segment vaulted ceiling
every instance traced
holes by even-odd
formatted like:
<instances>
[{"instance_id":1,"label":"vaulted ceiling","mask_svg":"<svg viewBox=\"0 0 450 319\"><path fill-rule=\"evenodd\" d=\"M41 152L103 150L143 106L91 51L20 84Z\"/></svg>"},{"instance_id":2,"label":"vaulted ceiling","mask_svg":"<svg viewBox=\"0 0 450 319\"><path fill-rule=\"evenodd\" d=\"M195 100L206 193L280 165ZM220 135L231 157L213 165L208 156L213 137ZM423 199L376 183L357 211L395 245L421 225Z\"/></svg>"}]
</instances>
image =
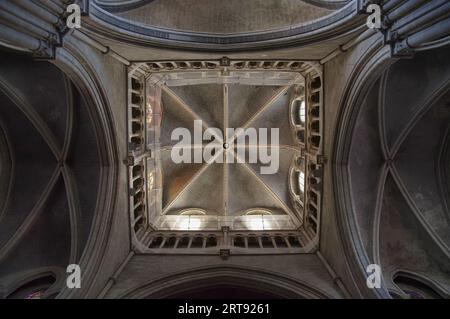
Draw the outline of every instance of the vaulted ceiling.
<instances>
[{"instance_id":1,"label":"vaulted ceiling","mask_svg":"<svg viewBox=\"0 0 450 319\"><path fill-rule=\"evenodd\" d=\"M77 262L81 256L90 234L90 229L95 209L100 175L100 164L95 135L87 108L77 90L64 74L49 62L37 62L28 57L2 52L0 61L0 146L2 155L0 165L0 204L0 276L6 276L10 273L35 275L41 269L60 269L64 272L67 264Z\"/></svg>"},{"instance_id":2,"label":"vaulted ceiling","mask_svg":"<svg viewBox=\"0 0 450 319\"><path fill-rule=\"evenodd\" d=\"M449 187L448 170L450 163L449 157L450 109L450 50L448 48L419 54L412 59L399 61L389 68L377 82L367 96L355 128L349 165L354 208L359 225L361 238L369 255L384 267L387 284L392 287L392 278L397 271L403 269L425 274L439 282L449 285L450 235Z\"/></svg>"},{"instance_id":3,"label":"vaulted ceiling","mask_svg":"<svg viewBox=\"0 0 450 319\"><path fill-rule=\"evenodd\" d=\"M301 151L293 136L293 132L290 127L290 102L295 94L293 86L285 87L232 84L228 85L216 84L165 87L162 91L161 155L163 178L163 213L176 214L187 208L204 208L208 214L230 216L244 215L246 210L254 208L266 208L274 214L289 214L295 216L288 188L289 169L295 156ZM216 140L221 149L216 155L222 163L195 163L175 164L171 158L171 153L177 141L171 140L171 132L178 127L189 128L193 140L194 134L193 125L195 120L202 120L206 128L215 127L224 133L224 128L268 128L268 147L275 147L280 155L278 172L273 175L261 175L261 166L266 166L259 159L257 163L249 163L248 151L259 152L261 146L251 145L232 145L233 136L224 136L223 140ZM273 128L279 129L279 144L270 145L271 137L269 131ZM203 144L193 144L192 149L200 148L202 152L209 141L204 141ZM247 163L237 163L239 149L246 154L245 158L238 158ZM222 143L228 143L230 148L226 150L222 148ZM234 162L227 163L226 157Z\"/></svg>"}]
</instances>

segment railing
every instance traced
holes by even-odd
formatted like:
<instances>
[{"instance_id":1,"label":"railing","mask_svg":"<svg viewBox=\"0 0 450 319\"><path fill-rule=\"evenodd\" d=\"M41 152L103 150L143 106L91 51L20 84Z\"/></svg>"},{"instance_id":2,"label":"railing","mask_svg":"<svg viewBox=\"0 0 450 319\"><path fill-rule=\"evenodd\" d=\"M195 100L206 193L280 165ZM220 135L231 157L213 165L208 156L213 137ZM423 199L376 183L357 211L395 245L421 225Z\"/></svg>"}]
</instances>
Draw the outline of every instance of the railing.
<instances>
[{"instance_id":1,"label":"railing","mask_svg":"<svg viewBox=\"0 0 450 319\"><path fill-rule=\"evenodd\" d=\"M244 232L230 231L228 227L223 227L221 231L203 231L199 232L179 231L165 231L148 232L143 238L140 253L171 254L200 254L219 255L226 257L231 254L297 254L311 252L315 247L301 232L289 231Z\"/></svg>"},{"instance_id":2,"label":"railing","mask_svg":"<svg viewBox=\"0 0 450 319\"><path fill-rule=\"evenodd\" d=\"M311 239L317 238L320 224L323 169L323 100L323 95L322 72L320 68L311 68L305 75L305 84L304 91L300 92L293 98L290 111L291 119L291 125L293 129L294 136L302 149L302 154L293 160L290 170L290 175L289 184L291 197L294 208L301 218L306 235ZM304 119L299 119L300 113L298 108L302 105L296 102L305 101L305 114ZM302 190L300 190L300 182L299 173L302 177Z\"/></svg>"},{"instance_id":3,"label":"railing","mask_svg":"<svg viewBox=\"0 0 450 319\"><path fill-rule=\"evenodd\" d=\"M310 72L306 77L306 104L308 115L306 118L307 122L307 150L314 153L320 153L321 148L322 144L322 117L323 111L322 82L321 75L316 72Z\"/></svg>"},{"instance_id":4,"label":"railing","mask_svg":"<svg viewBox=\"0 0 450 319\"><path fill-rule=\"evenodd\" d=\"M145 159L141 159L140 161L130 163L129 168L129 197L130 217L132 230L134 233L137 239L142 238L143 235L148 226L147 207L147 193L145 173L146 171L145 164Z\"/></svg>"},{"instance_id":5,"label":"railing","mask_svg":"<svg viewBox=\"0 0 450 319\"><path fill-rule=\"evenodd\" d=\"M210 60L176 60L166 61L164 60L141 63L139 65L140 70L145 73L148 74L159 72L176 71L180 71L187 70L192 71L223 70L227 71L240 70L238 71L247 70L249 71L254 70L279 71L293 71L306 74L311 70L312 66L309 62L300 60L236 60L223 57L222 59Z\"/></svg>"},{"instance_id":6,"label":"railing","mask_svg":"<svg viewBox=\"0 0 450 319\"><path fill-rule=\"evenodd\" d=\"M140 77L133 75L129 75L128 80L128 135L129 151L134 152L145 151L145 80L142 76Z\"/></svg>"}]
</instances>

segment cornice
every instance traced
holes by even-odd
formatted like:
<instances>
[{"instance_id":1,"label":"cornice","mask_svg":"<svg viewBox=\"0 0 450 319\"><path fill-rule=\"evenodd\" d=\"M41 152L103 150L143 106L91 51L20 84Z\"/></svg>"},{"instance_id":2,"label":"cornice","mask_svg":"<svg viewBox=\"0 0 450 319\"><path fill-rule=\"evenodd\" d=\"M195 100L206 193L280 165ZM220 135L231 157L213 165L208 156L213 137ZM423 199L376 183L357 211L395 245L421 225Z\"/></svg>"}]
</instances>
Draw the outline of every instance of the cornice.
<instances>
[{"instance_id":1,"label":"cornice","mask_svg":"<svg viewBox=\"0 0 450 319\"><path fill-rule=\"evenodd\" d=\"M325 40L342 35L351 30L356 30L358 26L362 24L362 19L357 13L357 2L352 2L328 16L315 20L310 23L276 30L235 35L222 35L202 33L184 32L147 26L128 21L104 10L94 3L90 1L89 21L85 21L89 31L111 39L138 45L153 45L193 50L220 51L234 51L251 50L292 45L304 45Z\"/></svg>"}]
</instances>

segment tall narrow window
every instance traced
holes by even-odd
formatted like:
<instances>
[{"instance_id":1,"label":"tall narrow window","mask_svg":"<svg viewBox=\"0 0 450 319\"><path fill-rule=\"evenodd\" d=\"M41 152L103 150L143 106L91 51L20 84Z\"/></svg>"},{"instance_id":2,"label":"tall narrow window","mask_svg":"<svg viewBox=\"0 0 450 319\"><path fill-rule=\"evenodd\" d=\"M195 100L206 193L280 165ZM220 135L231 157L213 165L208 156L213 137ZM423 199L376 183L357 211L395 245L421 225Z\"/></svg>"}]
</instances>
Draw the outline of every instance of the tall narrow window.
<instances>
[{"instance_id":1,"label":"tall narrow window","mask_svg":"<svg viewBox=\"0 0 450 319\"><path fill-rule=\"evenodd\" d=\"M301 125L304 125L306 120L306 108L304 100L299 103L298 109L298 113L299 119Z\"/></svg>"},{"instance_id":2,"label":"tall narrow window","mask_svg":"<svg viewBox=\"0 0 450 319\"><path fill-rule=\"evenodd\" d=\"M152 189L153 191L154 185L154 173L155 172L152 171L148 172L147 179L147 191L149 191L149 193Z\"/></svg>"},{"instance_id":3,"label":"tall narrow window","mask_svg":"<svg viewBox=\"0 0 450 319\"><path fill-rule=\"evenodd\" d=\"M300 171L298 175L298 183L300 191L303 195L304 192L304 185L305 179L304 172Z\"/></svg>"}]
</instances>

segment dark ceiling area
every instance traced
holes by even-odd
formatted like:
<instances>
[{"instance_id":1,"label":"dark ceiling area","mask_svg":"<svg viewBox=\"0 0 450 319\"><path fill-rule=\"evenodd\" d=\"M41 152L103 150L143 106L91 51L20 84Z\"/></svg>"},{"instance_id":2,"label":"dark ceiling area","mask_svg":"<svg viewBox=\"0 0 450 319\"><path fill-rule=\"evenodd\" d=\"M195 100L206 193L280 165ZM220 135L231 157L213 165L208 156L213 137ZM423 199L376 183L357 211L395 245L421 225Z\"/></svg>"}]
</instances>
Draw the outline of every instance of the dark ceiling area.
<instances>
[{"instance_id":1,"label":"dark ceiling area","mask_svg":"<svg viewBox=\"0 0 450 319\"><path fill-rule=\"evenodd\" d=\"M0 195L3 199L0 214L0 277L12 273L29 273L50 267L65 269L68 264L79 260L88 239L96 205L100 168L100 164L97 144L89 112L83 99L69 79L58 69L50 63L35 61L27 56L1 52L0 73L0 99L1 155L0 171L1 183Z\"/></svg>"},{"instance_id":2,"label":"dark ceiling area","mask_svg":"<svg viewBox=\"0 0 450 319\"><path fill-rule=\"evenodd\" d=\"M273 294L267 291L259 291L255 289L250 289L246 288L229 286L223 285L224 286L207 287L203 289L195 289L191 291L186 292L173 295L167 298L172 299L194 299L192 300L201 299L213 300L222 299L254 300L261 299L280 299L280 297Z\"/></svg>"},{"instance_id":3,"label":"dark ceiling area","mask_svg":"<svg viewBox=\"0 0 450 319\"><path fill-rule=\"evenodd\" d=\"M403 269L426 274L438 282L449 282L450 275L449 258L450 236L448 230L450 226L448 171L449 166L450 96L450 47L417 54L413 59L401 60L390 67L375 84L367 96L360 112L355 128L349 163L353 202L361 236L367 251L375 261L379 260L386 272L385 277L388 285L398 270Z\"/></svg>"}]
</instances>

